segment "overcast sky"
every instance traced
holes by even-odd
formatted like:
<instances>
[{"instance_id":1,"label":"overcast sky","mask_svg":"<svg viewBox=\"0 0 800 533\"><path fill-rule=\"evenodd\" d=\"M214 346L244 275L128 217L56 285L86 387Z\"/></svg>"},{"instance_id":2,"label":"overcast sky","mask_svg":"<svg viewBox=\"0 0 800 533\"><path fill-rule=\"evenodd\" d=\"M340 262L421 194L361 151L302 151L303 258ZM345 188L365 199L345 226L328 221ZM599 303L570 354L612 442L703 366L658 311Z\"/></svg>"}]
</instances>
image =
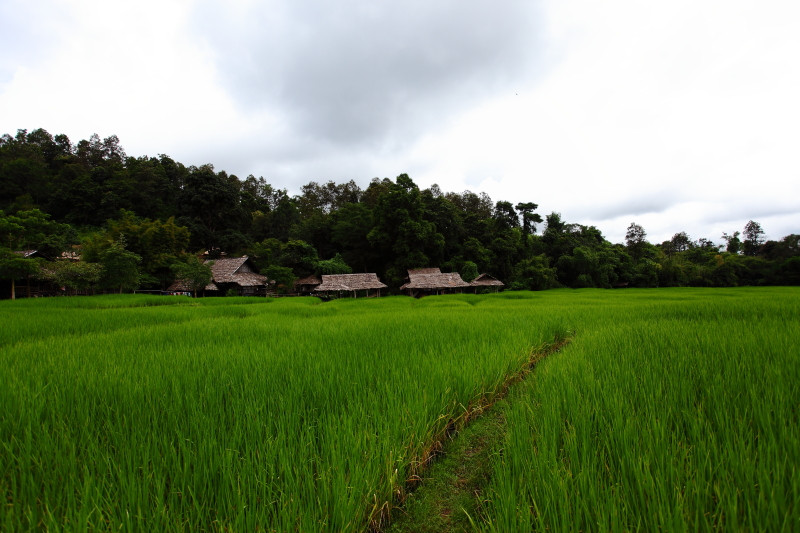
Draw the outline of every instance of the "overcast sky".
<instances>
[{"instance_id":1,"label":"overcast sky","mask_svg":"<svg viewBox=\"0 0 800 533\"><path fill-rule=\"evenodd\" d=\"M337 0L137 0L0 0L0 134L41 128L79 140L116 134L129 156L167 154L186 165L210 163L243 179L250 173L294 194L308 181L355 181L365 188L371 179L408 173L422 189L436 182L442 190L485 192L496 200L537 202L542 216L557 210L567 222L596 225L611 242L623 242L626 226L635 221L644 227L651 242L658 243L680 231L719 242L722 232L740 231L750 218L759 221L770 239L800 232L800 2L794 0L726 1L558 0Z\"/></svg>"}]
</instances>

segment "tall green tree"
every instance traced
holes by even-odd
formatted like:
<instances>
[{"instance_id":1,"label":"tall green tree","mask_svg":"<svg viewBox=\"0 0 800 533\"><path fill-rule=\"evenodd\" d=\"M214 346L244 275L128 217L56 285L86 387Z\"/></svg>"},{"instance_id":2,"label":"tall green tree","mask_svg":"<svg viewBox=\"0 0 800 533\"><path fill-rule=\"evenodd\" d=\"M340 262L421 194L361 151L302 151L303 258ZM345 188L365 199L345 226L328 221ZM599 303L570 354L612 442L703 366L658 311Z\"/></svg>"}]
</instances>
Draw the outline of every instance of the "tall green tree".
<instances>
[{"instance_id":1,"label":"tall green tree","mask_svg":"<svg viewBox=\"0 0 800 533\"><path fill-rule=\"evenodd\" d=\"M173 263L172 268L176 278L182 280L193 293L193 297L197 298L197 292L203 290L212 281L212 272L211 268L213 261L205 263L197 257L193 255L188 255L184 261Z\"/></svg>"},{"instance_id":2,"label":"tall green tree","mask_svg":"<svg viewBox=\"0 0 800 533\"><path fill-rule=\"evenodd\" d=\"M126 249L124 240L120 239L114 243L100 254L100 262L102 266L102 270L100 282L102 287L111 290L116 290L120 293L134 290L139 287L140 281L140 274L138 265L142 261L140 256Z\"/></svg>"},{"instance_id":3,"label":"tall green tree","mask_svg":"<svg viewBox=\"0 0 800 533\"><path fill-rule=\"evenodd\" d=\"M632 222L627 229L625 240L629 251L635 259L639 259L642 255L642 250L646 242L646 232L642 226L634 222Z\"/></svg>"},{"instance_id":4,"label":"tall green tree","mask_svg":"<svg viewBox=\"0 0 800 533\"><path fill-rule=\"evenodd\" d=\"M248 254L251 260L257 269L262 272L271 265L276 265L280 262L283 247L283 243L277 239L273 238L268 238L260 242L252 244L248 249Z\"/></svg>"},{"instance_id":5,"label":"tall green tree","mask_svg":"<svg viewBox=\"0 0 800 533\"><path fill-rule=\"evenodd\" d=\"M291 292L294 288L294 284L297 279L297 277L291 268L277 265L271 265L262 271L267 277L271 285L273 281L275 288L279 293L285 294Z\"/></svg>"},{"instance_id":6,"label":"tall green tree","mask_svg":"<svg viewBox=\"0 0 800 533\"><path fill-rule=\"evenodd\" d=\"M477 264L471 261L465 261L462 266L460 270L460 274L463 280L469 282L473 280L478 277L479 273L478 269Z\"/></svg>"},{"instance_id":7,"label":"tall green tree","mask_svg":"<svg viewBox=\"0 0 800 533\"><path fill-rule=\"evenodd\" d=\"M523 258L525 253L524 236L521 229L518 226L513 228L507 228L497 233L495 237L489 245L489 249L492 255L492 262L489 270L494 274L499 276L503 279L509 279L512 275L512 271L515 264Z\"/></svg>"},{"instance_id":8,"label":"tall green tree","mask_svg":"<svg viewBox=\"0 0 800 533\"><path fill-rule=\"evenodd\" d=\"M424 211L419 188L407 174L400 174L394 183L389 183L377 199L377 206L373 209L374 217L374 225L367 237L370 244L385 260L384 273L390 284L396 285L401 282L409 268L431 266L431 262L442 258L445 243L444 236L438 232L434 223L424 219ZM365 194L371 193L369 188Z\"/></svg>"},{"instance_id":9,"label":"tall green tree","mask_svg":"<svg viewBox=\"0 0 800 533\"><path fill-rule=\"evenodd\" d=\"M36 249L43 255L53 258L57 257L66 249L68 241L74 236L72 228L68 225L59 223L51 220L50 215L38 209L30 209L7 215L0 210L0 225L0 245L13 250Z\"/></svg>"},{"instance_id":10,"label":"tall green tree","mask_svg":"<svg viewBox=\"0 0 800 533\"><path fill-rule=\"evenodd\" d=\"M321 260L317 262L316 269L317 273L322 274L348 274L352 273L352 268L348 265L346 263L340 254L336 254L333 258L326 260Z\"/></svg>"},{"instance_id":11,"label":"tall green tree","mask_svg":"<svg viewBox=\"0 0 800 533\"><path fill-rule=\"evenodd\" d=\"M107 221L106 228L87 237L84 241L84 260L98 262L102 253L118 241L124 241L126 249L142 258L139 267L141 284L145 287L164 289L172 280L172 265L181 258L189 245L190 237L188 229L177 224L173 216L166 220L152 220L136 216L132 211L121 210L116 219Z\"/></svg>"},{"instance_id":12,"label":"tall green tree","mask_svg":"<svg viewBox=\"0 0 800 533\"><path fill-rule=\"evenodd\" d=\"M384 269L380 266L382 255L371 244L368 237L374 225L372 209L365 203L349 203L331 214L331 237L333 248L340 253L347 264L352 266L357 272L373 272Z\"/></svg>"},{"instance_id":13,"label":"tall green tree","mask_svg":"<svg viewBox=\"0 0 800 533\"><path fill-rule=\"evenodd\" d=\"M280 255L277 262L282 266L291 268L300 277L308 276L314 273L319 259L318 254L315 248L307 242L299 240L290 240L282 246Z\"/></svg>"},{"instance_id":14,"label":"tall green tree","mask_svg":"<svg viewBox=\"0 0 800 533\"><path fill-rule=\"evenodd\" d=\"M741 246L742 244L739 238L740 232L736 231L731 235L726 234L728 233L723 232L722 237L726 244L726 252L733 254L738 254L741 250Z\"/></svg>"},{"instance_id":15,"label":"tall green tree","mask_svg":"<svg viewBox=\"0 0 800 533\"><path fill-rule=\"evenodd\" d=\"M499 229L501 230L515 228L520 226L519 221L519 217L512 203L507 201L498 201L495 206L493 217Z\"/></svg>"},{"instance_id":16,"label":"tall green tree","mask_svg":"<svg viewBox=\"0 0 800 533\"><path fill-rule=\"evenodd\" d=\"M11 284L11 298L16 299L16 280L27 278L38 275L40 268L40 261L26 254L25 251L36 250L39 254L57 257L65 247L65 235L70 228L68 226L51 221L49 215L37 209L8 214L0 210L0 278L9 280Z\"/></svg>"},{"instance_id":17,"label":"tall green tree","mask_svg":"<svg viewBox=\"0 0 800 533\"><path fill-rule=\"evenodd\" d=\"M466 238L476 238L485 244L491 241L491 238L487 236L491 221L494 204L489 196L485 193L476 194L470 191L465 191L462 193L446 193L444 196L456 209L460 216L462 231Z\"/></svg>"},{"instance_id":18,"label":"tall green tree","mask_svg":"<svg viewBox=\"0 0 800 533\"><path fill-rule=\"evenodd\" d=\"M515 207L522 217L522 224L523 232L529 235L537 233L537 224L544 222L541 216L535 212L538 208L538 204L531 202L524 202L522 203L518 203Z\"/></svg>"},{"instance_id":19,"label":"tall green tree","mask_svg":"<svg viewBox=\"0 0 800 533\"><path fill-rule=\"evenodd\" d=\"M751 220L745 225L743 233L744 239L742 243L743 249L743 253L748 256L757 256L760 248L764 242L764 232L760 224L752 220Z\"/></svg>"},{"instance_id":20,"label":"tall green tree","mask_svg":"<svg viewBox=\"0 0 800 533\"><path fill-rule=\"evenodd\" d=\"M209 250L215 248L230 250L229 242L235 233L241 233L251 216L242 210L239 202L240 196L238 188L225 172L216 173L212 165L204 165L200 167L190 167L184 187L179 193L178 202L181 216L178 220L179 224L188 227L191 233L191 247Z\"/></svg>"},{"instance_id":21,"label":"tall green tree","mask_svg":"<svg viewBox=\"0 0 800 533\"><path fill-rule=\"evenodd\" d=\"M42 274L44 278L56 285L75 292L93 289L100 281L102 270L102 265L83 261L77 261L59 260L42 265Z\"/></svg>"},{"instance_id":22,"label":"tall green tree","mask_svg":"<svg viewBox=\"0 0 800 533\"><path fill-rule=\"evenodd\" d=\"M361 199L362 191L354 181L350 180L348 183L338 184L333 181L329 181L323 185L313 181L307 184L302 187L302 193L298 198L298 206L301 216L305 217L314 212L322 213L327 215L349 203L356 203Z\"/></svg>"},{"instance_id":23,"label":"tall green tree","mask_svg":"<svg viewBox=\"0 0 800 533\"><path fill-rule=\"evenodd\" d=\"M445 196L441 192L435 183L431 188L422 191L420 195L421 209L421 218L434 226L436 232L442 236L443 246L428 251L432 263L440 264L447 258L454 257L461 254L461 244L464 238L464 227L461 214L457 207Z\"/></svg>"},{"instance_id":24,"label":"tall green tree","mask_svg":"<svg viewBox=\"0 0 800 533\"><path fill-rule=\"evenodd\" d=\"M548 257L543 254L526 258L517 263L514 267L513 275L510 281L510 288L518 290L544 290L559 286L556 270L550 266Z\"/></svg>"},{"instance_id":25,"label":"tall green tree","mask_svg":"<svg viewBox=\"0 0 800 533\"><path fill-rule=\"evenodd\" d=\"M679 232L674 234L670 242L671 244L671 250L676 253L684 252L694 246L692 241L686 232Z\"/></svg>"},{"instance_id":26,"label":"tall green tree","mask_svg":"<svg viewBox=\"0 0 800 533\"><path fill-rule=\"evenodd\" d=\"M37 275L40 271L40 260L25 257L19 253L5 248L0 248L0 278L10 280L11 285L10 294L11 300L16 299L16 280L26 278Z\"/></svg>"}]
</instances>

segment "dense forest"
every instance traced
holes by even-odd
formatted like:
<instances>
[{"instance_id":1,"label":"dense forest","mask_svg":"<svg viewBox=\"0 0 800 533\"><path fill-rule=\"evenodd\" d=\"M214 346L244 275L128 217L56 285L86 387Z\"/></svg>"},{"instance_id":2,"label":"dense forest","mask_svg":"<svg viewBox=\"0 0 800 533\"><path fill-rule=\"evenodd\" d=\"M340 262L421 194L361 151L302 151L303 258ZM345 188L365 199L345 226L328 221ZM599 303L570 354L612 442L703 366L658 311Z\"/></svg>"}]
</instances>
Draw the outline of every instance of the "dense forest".
<instances>
[{"instance_id":1,"label":"dense forest","mask_svg":"<svg viewBox=\"0 0 800 533\"><path fill-rule=\"evenodd\" d=\"M624 243L610 244L596 227L566 222L556 211L542 218L534 202L493 201L486 193L441 191L437 185L422 190L404 173L394 180L374 178L364 190L355 183L310 182L295 196L253 175L241 179L208 165L187 167L165 155L134 157L126 155L116 135L101 139L95 135L74 145L67 136L39 129L0 136L0 278L8 281L40 276L73 289L131 290L135 288L164 289L203 252L249 255L260 270L288 291L295 279L316 273L376 272L392 289L400 286L408 268L437 266L470 280L484 271L504 281L509 288L538 290L559 287L800 285L800 235L791 234L778 241L766 241L760 223L751 220L743 229L719 237L726 243L718 246L705 237L694 240L683 231L662 243L649 243L644 227L631 222ZM48 265L17 252L35 249L51 260L66 254L80 254L81 261L50 261Z\"/></svg>"}]
</instances>

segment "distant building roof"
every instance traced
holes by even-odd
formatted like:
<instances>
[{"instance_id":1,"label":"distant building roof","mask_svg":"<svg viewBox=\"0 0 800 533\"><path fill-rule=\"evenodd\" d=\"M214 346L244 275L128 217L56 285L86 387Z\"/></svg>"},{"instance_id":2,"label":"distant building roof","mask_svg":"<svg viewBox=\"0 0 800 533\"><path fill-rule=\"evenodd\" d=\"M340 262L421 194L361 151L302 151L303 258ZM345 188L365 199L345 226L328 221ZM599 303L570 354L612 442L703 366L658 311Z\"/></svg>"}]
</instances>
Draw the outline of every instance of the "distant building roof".
<instances>
[{"instance_id":1,"label":"distant building roof","mask_svg":"<svg viewBox=\"0 0 800 533\"><path fill-rule=\"evenodd\" d=\"M37 255L38 254L38 250L34 249L30 250L24 250L14 251L14 253L23 257L24 258L32 257Z\"/></svg>"},{"instance_id":2,"label":"distant building roof","mask_svg":"<svg viewBox=\"0 0 800 533\"><path fill-rule=\"evenodd\" d=\"M304 278L300 279L295 282L295 286L307 285L310 286L321 285L322 281L319 277L315 275L311 275Z\"/></svg>"},{"instance_id":3,"label":"distant building roof","mask_svg":"<svg viewBox=\"0 0 800 533\"><path fill-rule=\"evenodd\" d=\"M408 272L408 278L414 275L437 274L441 273L440 267L429 267L427 268L422 268L410 269L406 272Z\"/></svg>"},{"instance_id":4,"label":"distant building roof","mask_svg":"<svg viewBox=\"0 0 800 533\"><path fill-rule=\"evenodd\" d=\"M375 273L360 273L358 274L348 274L322 275L322 282L314 291L319 292L351 291L364 290L370 290L387 288L387 285L381 282Z\"/></svg>"},{"instance_id":5,"label":"distant building roof","mask_svg":"<svg viewBox=\"0 0 800 533\"><path fill-rule=\"evenodd\" d=\"M236 284L242 287L257 287L266 285L267 281L267 277L253 272L248 255L236 258L221 258L213 260L205 260L203 264L209 264L212 272L212 281L203 289L208 290L219 290L219 284ZM177 280L167 289L170 291L189 291L187 283L183 280Z\"/></svg>"},{"instance_id":6,"label":"distant building roof","mask_svg":"<svg viewBox=\"0 0 800 533\"><path fill-rule=\"evenodd\" d=\"M169 292L191 292L192 290L187 284L184 280L175 280L166 290ZM204 287L204 290L212 290L214 291L219 290L217 286L212 282Z\"/></svg>"},{"instance_id":7,"label":"distant building roof","mask_svg":"<svg viewBox=\"0 0 800 533\"><path fill-rule=\"evenodd\" d=\"M498 280L494 277L488 274L484 273L475 278L471 283L472 286L495 286L497 287L504 286L504 283Z\"/></svg>"},{"instance_id":8,"label":"distant building roof","mask_svg":"<svg viewBox=\"0 0 800 533\"><path fill-rule=\"evenodd\" d=\"M64 251L60 255L59 259L71 261L76 262L81 260L81 256L80 251L72 250Z\"/></svg>"},{"instance_id":9,"label":"distant building roof","mask_svg":"<svg viewBox=\"0 0 800 533\"><path fill-rule=\"evenodd\" d=\"M399 288L402 290L419 289L426 290L435 290L459 288L470 287L469 283L463 281L458 273L442 273L439 268L426 268L409 270L408 282Z\"/></svg>"},{"instance_id":10,"label":"distant building roof","mask_svg":"<svg viewBox=\"0 0 800 533\"><path fill-rule=\"evenodd\" d=\"M233 283L243 286L261 286L265 285L267 281L267 277L253 272L249 262L249 258L247 255L237 258L221 258L214 260L205 260L204 264L211 263L212 279L216 284L227 283Z\"/></svg>"}]
</instances>

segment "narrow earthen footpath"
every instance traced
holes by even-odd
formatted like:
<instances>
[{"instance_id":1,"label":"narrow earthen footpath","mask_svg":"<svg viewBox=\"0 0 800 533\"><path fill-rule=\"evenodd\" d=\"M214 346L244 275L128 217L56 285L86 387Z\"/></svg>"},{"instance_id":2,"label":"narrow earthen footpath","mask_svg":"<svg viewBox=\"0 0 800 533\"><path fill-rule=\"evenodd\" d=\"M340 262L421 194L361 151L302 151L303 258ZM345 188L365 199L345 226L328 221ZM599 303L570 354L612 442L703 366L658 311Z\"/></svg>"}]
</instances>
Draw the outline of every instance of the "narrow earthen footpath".
<instances>
[{"instance_id":1,"label":"narrow earthen footpath","mask_svg":"<svg viewBox=\"0 0 800 533\"><path fill-rule=\"evenodd\" d=\"M421 475L421 483L407 497L402 506L393 510L389 527L385 529L386 533L438 533L475 531L474 524L481 522L482 506L485 500L484 490L490 480L493 464L493 456L501 451L507 428L504 414L508 391L513 383L525 378L541 360L558 351L569 342L569 337L560 339L534 352L527 367L507 382L502 392L492 405L486 407L480 415L472 417L462 428L445 439L441 451Z\"/></svg>"}]
</instances>

